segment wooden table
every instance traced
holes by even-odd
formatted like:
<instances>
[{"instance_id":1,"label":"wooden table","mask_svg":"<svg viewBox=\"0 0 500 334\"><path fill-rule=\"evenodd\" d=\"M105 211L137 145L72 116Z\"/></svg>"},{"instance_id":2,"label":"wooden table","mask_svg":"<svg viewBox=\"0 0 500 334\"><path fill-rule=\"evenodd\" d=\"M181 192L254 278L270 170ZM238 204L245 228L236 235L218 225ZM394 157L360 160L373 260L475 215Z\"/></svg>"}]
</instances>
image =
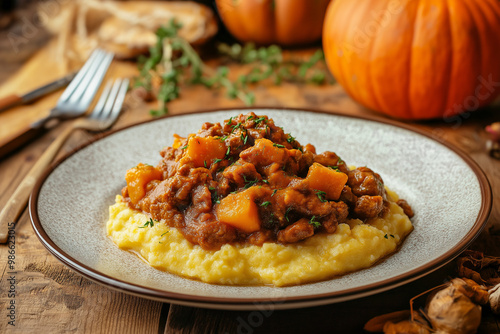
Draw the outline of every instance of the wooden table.
<instances>
[{"instance_id":1,"label":"wooden table","mask_svg":"<svg viewBox=\"0 0 500 334\"><path fill-rule=\"evenodd\" d=\"M105 288L80 276L56 260L40 243L31 228L29 214L25 211L15 228L15 275L7 267L8 247L0 245L0 269L2 273L0 284L0 332L55 333L70 331L96 333L261 333L277 332L290 333L359 332L367 320L376 315L408 308L410 298L455 276L455 262L419 280L384 293L343 303L295 310L260 312L221 311L173 305L139 298ZM432 121L411 123L412 127L421 129L464 150L484 169L492 185L494 199L493 210L486 229L471 247L494 256L500 254L500 162L488 156L485 150L485 126L500 119L500 106L494 106L459 119L459 122ZM358 115L375 114L352 101L339 85L320 86L284 84L280 86L263 85L255 87L257 105L269 106L311 108ZM70 123L67 122L0 162L0 206L4 205L20 181L44 150ZM0 96L13 92L24 92L65 74L51 58L50 43L26 63L0 87ZM226 99L224 92L210 91L201 87L187 87L182 89L181 98L170 104L170 114L178 114L203 108L242 106L240 101ZM0 136L6 136L46 114L62 92L56 92L31 105L19 107L0 113ZM114 127L116 129L151 118L148 111L152 107L129 95L125 112ZM60 153L59 158L93 137L87 132L75 132ZM112 66L110 76L132 76L137 72L133 63L115 62ZM485 314L481 328L484 333L498 332L493 315ZM15 301L15 327L8 324L9 306ZM10 276L15 276L15 298L9 296ZM217 64L219 60L213 59L211 65ZM237 72L237 65L232 65L232 69Z\"/></svg>"}]
</instances>

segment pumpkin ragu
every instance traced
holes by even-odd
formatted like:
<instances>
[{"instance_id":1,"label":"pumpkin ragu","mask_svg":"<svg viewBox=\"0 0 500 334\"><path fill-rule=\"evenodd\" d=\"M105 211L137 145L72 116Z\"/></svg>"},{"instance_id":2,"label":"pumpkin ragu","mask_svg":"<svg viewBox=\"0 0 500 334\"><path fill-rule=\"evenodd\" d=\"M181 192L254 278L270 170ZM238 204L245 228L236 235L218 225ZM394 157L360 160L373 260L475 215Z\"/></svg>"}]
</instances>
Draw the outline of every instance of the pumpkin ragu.
<instances>
[{"instance_id":1,"label":"pumpkin ragu","mask_svg":"<svg viewBox=\"0 0 500 334\"><path fill-rule=\"evenodd\" d=\"M260 245L265 242L298 242L317 233L334 233L338 225L345 222L348 217L366 219L383 216L389 205L381 177L366 166L350 170L341 158L331 151L316 155L314 146L309 144L304 147L267 117L251 113L231 118L222 124L206 123L197 134L190 134L186 138L176 135L172 147L164 149L162 162L156 167L140 164L128 171L126 175L127 186L122 193L131 207L146 212L159 221L178 217L168 224L180 229L189 241L206 249L217 249L226 243L246 242ZM314 229L303 224L304 218Z\"/></svg>"},{"instance_id":2,"label":"pumpkin ragu","mask_svg":"<svg viewBox=\"0 0 500 334\"><path fill-rule=\"evenodd\" d=\"M382 178L368 167L350 168L335 152L327 151L317 154L314 146L310 144L304 146L294 137L275 124L274 119L251 112L232 117L221 123L204 123L198 132L182 137L175 134L172 147L164 147L161 152L162 159L156 167L140 164L127 172L127 185L110 208L110 218L107 224L108 234L119 247L137 252L153 266L179 275L217 284L272 284L282 286L321 280L369 267L382 258L396 251L413 228L408 216L412 211L408 204L384 186Z\"/></svg>"}]
</instances>

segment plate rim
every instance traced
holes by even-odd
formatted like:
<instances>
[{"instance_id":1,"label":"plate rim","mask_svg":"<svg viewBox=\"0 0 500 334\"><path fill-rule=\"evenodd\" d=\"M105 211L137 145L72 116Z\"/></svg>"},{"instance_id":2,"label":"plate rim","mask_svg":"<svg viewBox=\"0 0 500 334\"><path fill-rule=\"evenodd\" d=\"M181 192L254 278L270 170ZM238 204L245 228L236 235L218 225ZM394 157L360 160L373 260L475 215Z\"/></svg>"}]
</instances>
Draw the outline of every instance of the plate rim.
<instances>
[{"instance_id":1,"label":"plate rim","mask_svg":"<svg viewBox=\"0 0 500 334\"><path fill-rule=\"evenodd\" d=\"M310 306L346 301L382 292L408 283L429 274L450 262L466 249L476 238L485 227L492 208L492 190L488 178L480 166L466 153L458 147L439 138L434 137L425 131L394 119L371 115L351 115L336 111L329 111L312 108L305 108L266 106L257 107L237 107L202 109L176 114L172 114L135 123L98 135L67 153L46 169L36 183L30 196L28 207L32 227L43 246L62 263L86 278L112 289L145 298L181 304L192 304L199 307L226 309L236 308L241 309L254 309L256 304L262 305L267 304L281 305L281 308L292 308L296 304L312 304ZM106 137L133 127L166 119L221 111L226 112L231 110L238 111L253 111L257 113L261 110L285 110L352 118L395 126L423 136L442 145L460 157L473 171L479 183L481 195L481 204L478 215L474 224L464 237L445 253L436 259L416 268L391 278L354 288L310 295L273 298L232 298L203 296L180 293L147 287L125 281L115 278L83 264L66 253L53 242L45 231L38 216L38 199L41 188L46 180L59 165L79 151Z\"/></svg>"}]
</instances>

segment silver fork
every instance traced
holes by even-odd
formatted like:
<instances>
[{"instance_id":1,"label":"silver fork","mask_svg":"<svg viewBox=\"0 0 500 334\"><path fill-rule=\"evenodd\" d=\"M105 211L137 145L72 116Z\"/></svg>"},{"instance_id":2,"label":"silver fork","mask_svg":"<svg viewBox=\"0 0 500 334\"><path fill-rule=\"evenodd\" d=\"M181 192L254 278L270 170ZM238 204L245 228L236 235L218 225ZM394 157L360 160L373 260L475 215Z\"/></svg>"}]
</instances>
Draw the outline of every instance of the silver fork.
<instances>
[{"instance_id":1,"label":"silver fork","mask_svg":"<svg viewBox=\"0 0 500 334\"><path fill-rule=\"evenodd\" d=\"M52 119L66 119L75 118L84 114L88 109L99 88L113 58L113 54L99 49L95 49L89 58L62 94L57 103L48 116L33 123L27 128L0 142L0 158L17 148L25 144L46 130L46 126Z\"/></svg>"},{"instance_id":2,"label":"silver fork","mask_svg":"<svg viewBox=\"0 0 500 334\"><path fill-rule=\"evenodd\" d=\"M89 131L103 131L111 127L116 121L121 111L123 102L129 83L128 79L122 80L118 79L112 84L111 79L106 85L101 96L92 112L86 117L77 119L60 135L55 140L46 150L21 182L3 209L0 214L0 243L6 243L8 236L8 224L17 221L27 204L29 196L36 182L56 155L66 140L75 129L83 129Z\"/></svg>"}]
</instances>

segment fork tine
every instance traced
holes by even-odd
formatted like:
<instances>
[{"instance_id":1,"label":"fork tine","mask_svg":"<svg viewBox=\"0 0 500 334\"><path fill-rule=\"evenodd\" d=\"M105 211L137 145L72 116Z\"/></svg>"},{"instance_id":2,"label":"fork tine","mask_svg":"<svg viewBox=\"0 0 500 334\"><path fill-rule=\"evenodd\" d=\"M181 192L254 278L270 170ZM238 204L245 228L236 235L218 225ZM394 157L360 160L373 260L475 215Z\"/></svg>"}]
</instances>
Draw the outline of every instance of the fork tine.
<instances>
[{"instance_id":1,"label":"fork tine","mask_svg":"<svg viewBox=\"0 0 500 334\"><path fill-rule=\"evenodd\" d=\"M95 95L101 84L102 80L103 80L110 65L114 56L114 53L107 53L101 65L98 69L94 76L93 76L91 81L86 89L80 102L84 109L88 109Z\"/></svg>"},{"instance_id":2,"label":"fork tine","mask_svg":"<svg viewBox=\"0 0 500 334\"><path fill-rule=\"evenodd\" d=\"M112 87L105 105L102 111L101 118L102 119L104 119L108 117L108 116L111 112L113 108L113 105L118 94L118 93L122 80L118 79L117 79L113 85L113 87Z\"/></svg>"},{"instance_id":3,"label":"fork tine","mask_svg":"<svg viewBox=\"0 0 500 334\"><path fill-rule=\"evenodd\" d=\"M111 89L112 83L112 79L108 80L98 101L92 112L89 116L89 118L93 118L94 119L98 118L105 105L107 98L108 100L109 93Z\"/></svg>"},{"instance_id":4,"label":"fork tine","mask_svg":"<svg viewBox=\"0 0 500 334\"><path fill-rule=\"evenodd\" d=\"M60 101L67 101L69 98L80 84L87 73L92 66L96 63L98 63L103 56L104 55L104 51L100 49L95 49L91 55L72 81L71 82L60 97Z\"/></svg>"},{"instance_id":5,"label":"fork tine","mask_svg":"<svg viewBox=\"0 0 500 334\"><path fill-rule=\"evenodd\" d=\"M101 61L93 66L87 73L87 74L83 80L69 100L70 103L74 103L78 102L78 106L82 109L87 109L96 93L105 75L113 57L113 54L105 52Z\"/></svg>"},{"instance_id":6,"label":"fork tine","mask_svg":"<svg viewBox=\"0 0 500 334\"><path fill-rule=\"evenodd\" d=\"M124 79L121 85L116 99L110 116L110 121L114 123L116 120L122 109L122 105L128 89L129 83L129 79Z\"/></svg>"}]
</instances>

